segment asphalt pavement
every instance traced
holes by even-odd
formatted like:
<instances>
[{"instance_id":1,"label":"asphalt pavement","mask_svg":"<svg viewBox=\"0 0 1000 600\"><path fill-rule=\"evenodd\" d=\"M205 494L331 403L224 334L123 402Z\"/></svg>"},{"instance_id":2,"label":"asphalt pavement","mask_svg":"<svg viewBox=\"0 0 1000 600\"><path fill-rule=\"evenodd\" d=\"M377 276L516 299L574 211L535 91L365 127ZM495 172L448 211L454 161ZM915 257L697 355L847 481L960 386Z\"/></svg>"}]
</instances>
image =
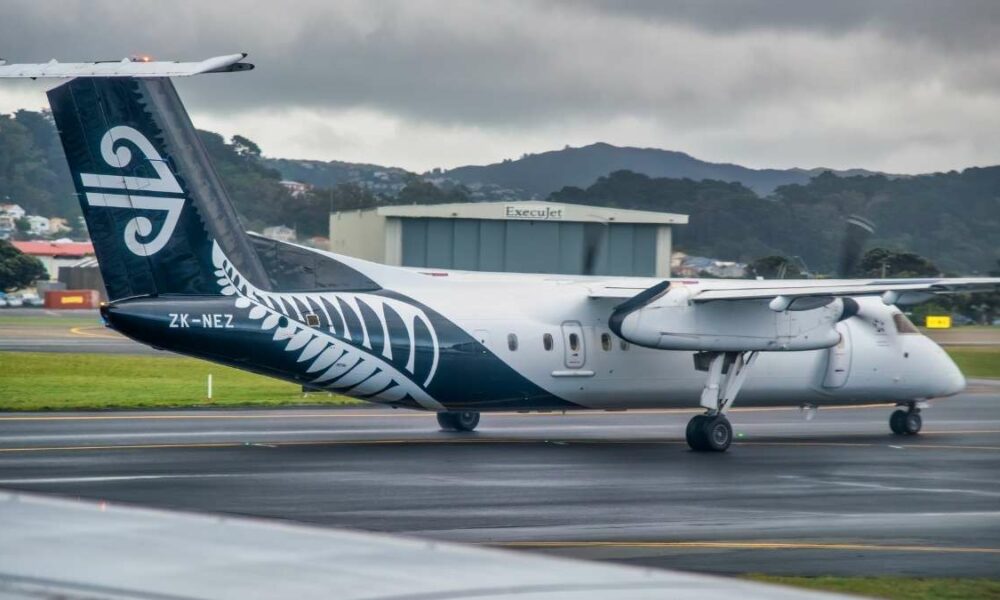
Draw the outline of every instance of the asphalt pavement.
<instances>
[{"instance_id":1,"label":"asphalt pavement","mask_svg":"<svg viewBox=\"0 0 1000 600\"><path fill-rule=\"evenodd\" d=\"M938 401L924 411L925 434L899 439L888 434L889 407L822 409L810 420L797 409L735 411L730 415L739 438L727 454L700 454L687 451L682 432L691 411L660 411L572 414L487 414L475 434L438 432L433 415L386 409L325 409L22 414L0 414L0 487L171 508L248 515L497 546L569 556L703 572L867 575L1000 576L1000 388L982 383L981 392Z\"/></svg>"}]
</instances>

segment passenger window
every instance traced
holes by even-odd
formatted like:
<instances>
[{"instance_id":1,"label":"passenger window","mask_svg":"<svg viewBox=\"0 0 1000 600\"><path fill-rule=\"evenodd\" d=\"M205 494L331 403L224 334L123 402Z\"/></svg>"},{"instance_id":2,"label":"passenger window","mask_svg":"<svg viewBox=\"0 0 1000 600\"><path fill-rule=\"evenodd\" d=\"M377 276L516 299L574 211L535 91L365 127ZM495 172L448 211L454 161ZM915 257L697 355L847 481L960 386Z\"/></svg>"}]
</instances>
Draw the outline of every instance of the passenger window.
<instances>
[{"instance_id":1,"label":"passenger window","mask_svg":"<svg viewBox=\"0 0 1000 600\"><path fill-rule=\"evenodd\" d=\"M543 346L546 351L551 351L553 348L553 338L551 334L547 333L543 335Z\"/></svg>"},{"instance_id":2,"label":"passenger window","mask_svg":"<svg viewBox=\"0 0 1000 600\"><path fill-rule=\"evenodd\" d=\"M569 337L569 342L570 350L575 352L579 350L579 336L575 333L570 333L568 337Z\"/></svg>"},{"instance_id":3,"label":"passenger window","mask_svg":"<svg viewBox=\"0 0 1000 600\"><path fill-rule=\"evenodd\" d=\"M601 333L601 346L604 351L609 351L612 349L612 345L611 336L607 333Z\"/></svg>"},{"instance_id":4,"label":"passenger window","mask_svg":"<svg viewBox=\"0 0 1000 600\"><path fill-rule=\"evenodd\" d=\"M305 315L307 325L312 327L316 327L320 325L320 321L319 316L313 313L310 313Z\"/></svg>"},{"instance_id":5,"label":"passenger window","mask_svg":"<svg viewBox=\"0 0 1000 600\"><path fill-rule=\"evenodd\" d=\"M516 351L518 348L518 342L516 334L511 333L507 335L508 347L510 351Z\"/></svg>"},{"instance_id":6,"label":"passenger window","mask_svg":"<svg viewBox=\"0 0 1000 600\"><path fill-rule=\"evenodd\" d=\"M629 350L629 344L628 342L624 340L620 340L620 347L622 351L625 351Z\"/></svg>"},{"instance_id":7,"label":"passenger window","mask_svg":"<svg viewBox=\"0 0 1000 600\"><path fill-rule=\"evenodd\" d=\"M893 316L893 320L897 333L902 334L920 334L920 332L908 318L901 313L895 313Z\"/></svg>"}]
</instances>

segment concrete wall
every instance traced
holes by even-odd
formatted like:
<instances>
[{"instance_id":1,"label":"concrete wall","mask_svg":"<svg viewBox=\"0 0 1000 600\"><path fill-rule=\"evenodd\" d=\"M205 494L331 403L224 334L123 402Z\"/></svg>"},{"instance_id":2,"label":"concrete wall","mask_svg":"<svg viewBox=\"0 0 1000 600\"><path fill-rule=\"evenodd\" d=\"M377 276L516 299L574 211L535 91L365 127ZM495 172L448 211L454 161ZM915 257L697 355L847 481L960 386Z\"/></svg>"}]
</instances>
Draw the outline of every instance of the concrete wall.
<instances>
[{"instance_id":1,"label":"concrete wall","mask_svg":"<svg viewBox=\"0 0 1000 600\"><path fill-rule=\"evenodd\" d=\"M334 213L330 214L330 251L381 263L395 264L386 260L387 239L386 234L386 218L378 215L375 210L359 210Z\"/></svg>"}]
</instances>

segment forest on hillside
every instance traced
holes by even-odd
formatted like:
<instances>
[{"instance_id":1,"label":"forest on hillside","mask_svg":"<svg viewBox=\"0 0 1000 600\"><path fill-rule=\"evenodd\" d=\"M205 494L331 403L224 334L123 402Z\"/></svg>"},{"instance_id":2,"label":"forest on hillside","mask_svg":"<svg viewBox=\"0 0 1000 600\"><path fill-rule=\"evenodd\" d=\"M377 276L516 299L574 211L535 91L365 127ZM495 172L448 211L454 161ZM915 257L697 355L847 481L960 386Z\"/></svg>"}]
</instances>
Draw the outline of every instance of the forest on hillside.
<instances>
[{"instance_id":1,"label":"forest on hillside","mask_svg":"<svg viewBox=\"0 0 1000 600\"><path fill-rule=\"evenodd\" d=\"M881 175L840 177L827 172L813 178L808 183L779 186L773 194L763 199L742 184L708 180L654 178L626 171L612 173L586 188L567 187L549 196L554 201L690 214L689 225L675 229L675 246L690 253L742 261L769 255L800 256L812 272L829 273L836 268L848 216L860 215L874 223L876 230L868 245L915 253L926 257L948 273L984 273L993 268L1000 257L1000 166L902 178L889 178Z\"/></svg>"},{"instance_id":2,"label":"forest on hillside","mask_svg":"<svg viewBox=\"0 0 1000 600\"><path fill-rule=\"evenodd\" d=\"M675 229L675 248L694 254L747 262L769 255L800 257L812 272L829 273L836 268L846 217L861 214L875 224L876 232L868 244L922 255L947 272L958 274L986 273L1000 258L1000 166L899 178L876 175L842 177L826 172L802 184L782 185L765 198L737 182L652 177L628 171L611 172L587 187L566 187L548 196L553 201L690 214L690 224ZM300 237L326 236L329 211L389 204L423 204L467 201L467 190L460 185L443 189L414 176L396 196L377 195L352 183L315 189L296 197L280 184L282 174L268 165L256 143L239 135L227 140L213 132L198 132L246 227L255 230L280 223L297 229ZM49 114L23 110L11 115L0 115L0 201L18 203L31 214L77 218L80 213L56 131Z\"/></svg>"}]
</instances>

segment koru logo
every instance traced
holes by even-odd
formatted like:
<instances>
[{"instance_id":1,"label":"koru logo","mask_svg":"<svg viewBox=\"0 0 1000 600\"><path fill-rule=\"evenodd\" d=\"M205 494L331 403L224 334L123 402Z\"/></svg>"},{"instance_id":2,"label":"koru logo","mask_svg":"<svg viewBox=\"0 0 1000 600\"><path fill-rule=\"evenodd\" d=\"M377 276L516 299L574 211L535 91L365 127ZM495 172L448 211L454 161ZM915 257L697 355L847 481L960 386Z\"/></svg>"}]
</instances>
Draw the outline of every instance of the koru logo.
<instances>
[{"instance_id":1,"label":"koru logo","mask_svg":"<svg viewBox=\"0 0 1000 600\"><path fill-rule=\"evenodd\" d=\"M116 175L81 173L80 178L84 188L122 191L115 193L101 191L85 192L87 203L92 207L110 207L143 210L166 211L166 217L160 232L150 239L153 229L151 220L144 216L135 216L126 223L124 231L124 242L130 251L139 256L150 256L161 250L167 243L177 224L185 201L183 191L164 160L146 137L134 128L126 126L115 126L106 132L100 143L101 156L107 164L117 169L127 168L133 159L133 153L129 146L122 144L122 140L130 142L141 151L156 174L157 178L146 178ZM143 195L150 192L166 193L174 196L155 196Z\"/></svg>"}]
</instances>

